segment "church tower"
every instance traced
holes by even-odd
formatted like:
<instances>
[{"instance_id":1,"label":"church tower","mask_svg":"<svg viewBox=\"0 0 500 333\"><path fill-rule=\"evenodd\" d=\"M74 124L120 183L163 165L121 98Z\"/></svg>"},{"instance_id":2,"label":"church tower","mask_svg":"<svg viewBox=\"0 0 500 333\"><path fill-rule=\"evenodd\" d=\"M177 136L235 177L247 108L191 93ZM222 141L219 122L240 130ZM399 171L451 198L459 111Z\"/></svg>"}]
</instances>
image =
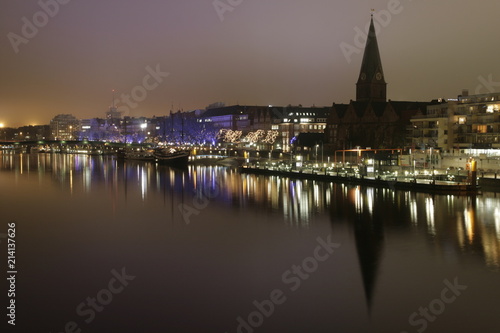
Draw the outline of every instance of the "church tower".
<instances>
[{"instance_id":1,"label":"church tower","mask_svg":"<svg viewBox=\"0 0 500 333\"><path fill-rule=\"evenodd\" d=\"M373 19L373 15L372 15L365 49L362 62L360 74L356 86L356 101L363 101L386 102L386 88L387 84L384 76L382 66Z\"/></svg>"}]
</instances>

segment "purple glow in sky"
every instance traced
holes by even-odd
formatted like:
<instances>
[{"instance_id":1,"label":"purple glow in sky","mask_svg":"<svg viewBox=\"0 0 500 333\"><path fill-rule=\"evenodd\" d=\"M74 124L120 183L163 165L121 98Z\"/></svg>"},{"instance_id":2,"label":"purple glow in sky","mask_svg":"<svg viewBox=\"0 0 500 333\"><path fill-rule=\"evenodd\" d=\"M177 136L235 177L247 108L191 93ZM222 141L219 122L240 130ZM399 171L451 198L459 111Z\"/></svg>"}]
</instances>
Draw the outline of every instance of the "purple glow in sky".
<instances>
[{"instance_id":1,"label":"purple glow in sky","mask_svg":"<svg viewBox=\"0 0 500 333\"><path fill-rule=\"evenodd\" d=\"M2 0L0 27L1 34L0 63L0 122L8 126L19 126L25 124L47 124L56 114L70 113L80 118L102 117L111 103L113 88L121 110L131 116L166 115L171 108L187 110L202 108L213 102L222 101L227 104L280 105L328 106L334 103L346 103L355 98L355 87L362 58L362 50L359 46L363 39L357 32L364 29L370 18L370 8L376 9L378 40L390 99L424 101L440 97L453 98L467 87L471 93L500 90L500 69L497 65L500 42L495 26L500 5L496 0L467 1L463 0L374 0L370 1L292 0L147 0L143 1L121 0L36 0L14 1ZM158 67L161 74L152 74ZM131 95L127 101L122 94Z\"/></svg>"}]
</instances>

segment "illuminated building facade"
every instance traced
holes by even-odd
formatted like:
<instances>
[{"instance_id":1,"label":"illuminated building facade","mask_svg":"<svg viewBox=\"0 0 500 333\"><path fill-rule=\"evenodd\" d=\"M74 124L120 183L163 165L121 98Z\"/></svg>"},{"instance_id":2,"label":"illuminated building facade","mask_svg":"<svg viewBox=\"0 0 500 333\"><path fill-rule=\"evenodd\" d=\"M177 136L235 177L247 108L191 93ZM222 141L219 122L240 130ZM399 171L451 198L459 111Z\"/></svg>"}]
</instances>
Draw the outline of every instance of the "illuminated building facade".
<instances>
[{"instance_id":1,"label":"illuminated building facade","mask_svg":"<svg viewBox=\"0 0 500 333\"><path fill-rule=\"evenodd\" d=\"M276 108L269 106L254 106L235 105L229 106L209 107L200 117L200 122L213 124L214 128L244 131L244 133L257 130L270 130L273 119L274 119L281 114L276 112Z\"/></svg>"},{"instance_id":2,"label":"illuminated building facade","mask_svg":"<svg viewBox=\"0 0 500 333\"><path fill-rule=\"evenodd\" d=\"M479 149L500 148L500 93L491 93L471 96L465 91L455 100L442 101L436 104L428 106L426 112L417 114L412 118L408 133L408 137L413 146L425 148L439 148L445 151L456 149Z\"/></svg>"},{"instance_id":3,"label":"illuminated building facade","mask_svg":"<svg viewBox=\"0 0 500 333\"><path fill-rule=\"evenodd\" d=\"M293 106L289 105L284 107L280 106L244 106L236 105L233 106L209 108L200 116L199 121L206 124L212 124L214 129L225 129L235 131L241 131L244 135L258 130L278 132L278 138L275 142L275 148L289 151L292 139L302 133L319 133L323 134L326 127L326 121L331 112L332 107L311 107Z\"/></svg>"},{"instance_id":4,"label":"illuminated building facade","mask_svg":"<svg viewBox=\"0 0 500 333\"><path fill-rule=\"evenodd\" d=\"M332 111L332 107L317 107L287 106L289 107L275 108L281 115L281 117L276 118L275 122L272 127L273 130L277 130L281 139L281 146L284 151L288 151L290 144L293 144L300 134L321 134L321 140L317 141L325 142L323 136L326 126L326 122Z\"/></svg>"},{"instance_id":5,"label":"illuminated building facade","mask_svg":"<svg viewBox=\"0 0 500 333\"><path fill-rule=\"evenodd\" d=\"M80 130L80 122L77 118L70 114L61 114L54 117L50 122L51 137L55 140L77 140L77 135Z\"/></svg>"}]
</instances>

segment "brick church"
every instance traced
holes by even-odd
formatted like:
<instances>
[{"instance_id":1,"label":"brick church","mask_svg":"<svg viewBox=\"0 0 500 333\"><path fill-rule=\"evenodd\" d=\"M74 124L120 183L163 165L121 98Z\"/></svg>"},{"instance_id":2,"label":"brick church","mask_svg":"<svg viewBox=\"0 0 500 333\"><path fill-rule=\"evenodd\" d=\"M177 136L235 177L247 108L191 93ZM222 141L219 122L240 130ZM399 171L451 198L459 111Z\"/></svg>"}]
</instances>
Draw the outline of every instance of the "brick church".
<instances>
[{"instance_id":1,"label":"brick church","mask_svg":"<svg viewBox=\"0 0 500 333\"><path fill-rule=\"evenodd\" d=\"M385 148L401 148L408 145L405 141L407 127L410 123L410 118L419 112L425 113L427 105L431 102L412 102L387 100L387 85L384 74L372 15L359 76L356 85L356 100L346 104L333 104L331 113L327 120L325 131L325 140L330 150L351 149L358 147Z\"/></svg>"}]
</instances>

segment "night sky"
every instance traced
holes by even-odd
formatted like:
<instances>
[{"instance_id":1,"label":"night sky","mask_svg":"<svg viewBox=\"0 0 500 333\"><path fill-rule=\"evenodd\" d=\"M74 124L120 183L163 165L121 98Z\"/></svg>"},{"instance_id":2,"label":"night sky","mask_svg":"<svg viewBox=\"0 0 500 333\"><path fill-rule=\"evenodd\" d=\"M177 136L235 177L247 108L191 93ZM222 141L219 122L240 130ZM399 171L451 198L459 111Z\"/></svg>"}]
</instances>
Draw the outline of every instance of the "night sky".
<instances>
[{"instance_id":1,"label":"night sky","mask_svg":"<svg viewBox=\"0 0 500 333\"><path fill-rule=\"evenodd\" d=\"M362 58L362 50L356 46L362 38L356 38L356 29L364 30L370 19L370 9L374 8L384 21L377 25L378 40L390 99L425 101L441 97L454 98L466 87L472 93L500 90L500 42L498 27L499 0L400 0L356 0L219 0L219 13L211 0L60 0L58 12L50 16L43 14L37 0L1 0L0 95L0 122L8 126L19 126L27 124L47 124L57 114L70 113L79 118L103 117L112 100L112 89L116 90L116 100L125 115L136 116L165 115L172 109L193 110L221 100L227 104L328 106L334 103L346 103L355 98L355 86ZM35 32L22 26L33 23L35 17L39 26ZM128 105L120 95L135 93ZM156 81L149 73L158 69L161 74ZM346 57L340 45L351 49L352 53ZM40 0L49 4L57 0Z\"/></svg>"}]
</instances>

